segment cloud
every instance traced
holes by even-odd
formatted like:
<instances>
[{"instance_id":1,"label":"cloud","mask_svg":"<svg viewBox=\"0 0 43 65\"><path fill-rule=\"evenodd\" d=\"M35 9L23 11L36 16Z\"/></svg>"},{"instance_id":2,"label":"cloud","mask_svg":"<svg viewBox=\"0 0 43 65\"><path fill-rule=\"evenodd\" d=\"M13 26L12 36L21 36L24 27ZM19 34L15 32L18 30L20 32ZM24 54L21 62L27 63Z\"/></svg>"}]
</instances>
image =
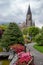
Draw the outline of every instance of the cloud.
<instances>
[{"instance_id":1,"label":"cloud","mask_svg":"<svg viewBox=\"0 0 43 65\"><path fill-rule=\"evenodd\" d=\"M26 14L28 9L29 3L31 8L32 14L32 16L34 17L32 17L38 27L40 24L42 27L43 23L43 0L0 0L0 22L12 22L10 21L14 22L13 21L18 23L21 22L25 21L26 17ZM38 22L38 26L37 24Z\"/></svg>"}]
</instances>

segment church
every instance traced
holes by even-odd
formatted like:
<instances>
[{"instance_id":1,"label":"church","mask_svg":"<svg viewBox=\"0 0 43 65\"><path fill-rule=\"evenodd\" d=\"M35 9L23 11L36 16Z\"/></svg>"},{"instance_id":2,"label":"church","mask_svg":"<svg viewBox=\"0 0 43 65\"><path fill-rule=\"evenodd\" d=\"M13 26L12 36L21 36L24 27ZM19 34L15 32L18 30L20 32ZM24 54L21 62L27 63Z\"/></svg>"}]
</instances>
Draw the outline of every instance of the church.
<instances>
[{"instance_id":1,"label":"church","mask_svg":"<svg viewBox=\"0 0 43 65\"><path fill-rule=\"evenodd\" d=\"M22 29L23 28L26 27L35 26L35 22L33 22L32 18L32 14L31 9L29 4L28 10L26 16L26 21L24 22L20 25Z\"/></svg>"}]
</instances>

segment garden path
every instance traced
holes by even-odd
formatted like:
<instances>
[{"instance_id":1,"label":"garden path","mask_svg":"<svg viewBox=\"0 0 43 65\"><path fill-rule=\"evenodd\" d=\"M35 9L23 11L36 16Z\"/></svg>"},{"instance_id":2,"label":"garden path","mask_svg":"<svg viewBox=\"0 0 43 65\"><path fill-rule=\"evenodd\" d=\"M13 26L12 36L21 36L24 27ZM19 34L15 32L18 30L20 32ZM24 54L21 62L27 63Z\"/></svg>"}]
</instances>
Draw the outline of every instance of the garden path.
<instances>
[{"instance_id":1,"label":"garden path","mask_svg":"<svg viewBox=\"0 0 43 65\"><path fill-rule=\"evenodd\" d=\"M31 53L34 57L34 61L35 65L43 65L43 53L38 52L37 50L33 48L33 45L36 43L31 43L26 45L27 47L27 51L29 51L29 48Z\"/></svg>"}]
</instances>

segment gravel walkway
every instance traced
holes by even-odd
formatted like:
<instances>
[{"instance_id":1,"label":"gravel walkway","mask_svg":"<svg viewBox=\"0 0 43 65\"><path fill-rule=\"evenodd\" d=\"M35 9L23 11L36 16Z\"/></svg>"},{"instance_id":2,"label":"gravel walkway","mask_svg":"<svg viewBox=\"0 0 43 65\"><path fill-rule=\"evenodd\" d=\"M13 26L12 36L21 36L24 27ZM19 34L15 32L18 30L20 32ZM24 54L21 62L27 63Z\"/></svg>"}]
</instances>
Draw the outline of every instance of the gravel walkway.
<instances>
[{"instance_id":1,"label":"gravel walkway","mask_svg":"<svg viewBox=\"0 0 43 65\"><path fill-rule=\"evenodd\" d=\"M34 50L33 45L36 43L31 43L27 45L27 50L28 52L30 48L30 51L34 57L34 61L35 65L43 65L43 54L39 52L35 49Z\"/></svg>"}]
</instances>

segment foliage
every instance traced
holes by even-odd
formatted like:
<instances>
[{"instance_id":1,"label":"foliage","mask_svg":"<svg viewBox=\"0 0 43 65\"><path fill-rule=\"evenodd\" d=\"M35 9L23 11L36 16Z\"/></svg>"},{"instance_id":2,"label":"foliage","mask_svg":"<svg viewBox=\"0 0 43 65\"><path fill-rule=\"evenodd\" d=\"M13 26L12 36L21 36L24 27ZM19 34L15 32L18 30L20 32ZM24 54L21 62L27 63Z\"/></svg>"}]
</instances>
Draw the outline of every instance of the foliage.
<instances>
[{"instance_id":1,"label":"foliage","mask_svg":"<svg viewBox=\"0 0 43 65\"><path fill-rule=\"evenodd\" d=\"M0 46L0 52L3 52L3 50Z\"/></svg>"},{"instance_id":2,"label":"foliage","mask_svg":"<svg viewBox=\"0 0 43 65\"><path fill-rule=\"evenodd\" d=\"M1 39L3 34L7 27L7 25L3 25L5 24L1 25L0 26L0 39Z\"/></svg>"},{"instance_id":3,"label":"foliage","mask_svg":"<svg viewBox=\"0 0 43 65\"><path fill-rule=\"evenodd\" d=\"M35 42L36 40L37 44L42 46L43 44L43 34L42 33L38 34L35 38Z\"/></svg>"},{"instance_id":4,"label":"foliage","mask_svg":"<svg viewBox=\"0 0 43 65\"><path fill-rule=\"evenodd\" d=\"M27 27L23 29L23 33L27 35L27 38L25 39L28 39L32 41L36 40L35 39L35 36L40 33L40 29L38 27L30 26L32 27Z\"/></svg>"},{"instance_id":5,"label":"foliage","mask_svg":"<svg viewBox=\"0 0 43 65\"><path fill-rule=\"evenodd\" d=\"M2 60L1 63L2 61L2 65L9 65L10 63L10 61L8 60Z\"/></svg>"},{"instance_id":6,"label":"foliage","mask_svg":"<svg viewBox=\"0 0 43 65\"><path fill-rule=\"evenodd\" d=\"M35 44L33 47L40 52L43 53L43 46L38 46L40 45Z\"/></svg>"},{"instance_id":7,"label":"foliage","mask_svg":"<svg viewBox=\"0 0 43 65\"><path fill-rule=\"evenodd\" d=\"M23 30L23 34L26 35L27 35L27 28L24 28Z\"/></svg>"},{"instance_id":8,"label":"foliage","mask_svg":"<svg viewBox=\"0 0 43 65\"><path fill-rule=\"evenodd\" d=\"M26 37L27 39L27 35L23 35L24 40Z\"/></svg>"},{"instance_id":9,"label":"foliage","mask_svg":"<svg viewBox=\"0 0 43 65\"><path fill-rule=\"evenodd\" d=\"M26 39L24 40L26 44L31 43L31 40L30 39Z\"/></svg>"},{"instance_id":10,"label":"foliage","mask_svg":"<svg viewBox=\"0 0 43 65\"><path fill-rule=\"evenodd\" d=\"M39 34L36 35L35 40L36 41L38 45L43 46L43 26Z\"/></svg>"},{"instance_id":11,"label":"foliage","mask_svg":"<svg viewBox=\"0 0 43 65\"><path fill-rule=\"evenodd\" d=\"M4 30L8 27L7 23L6 25L2 24L4 25L0 25L0 29L4 31L6 31Z\"/></svg>"},{"instance_id":12,"label":"foliage","mask_svg":"<svg viewBox=\"0 0 43 65\"><path fill-rule=\"evenodd\" d=\"M17 43L22 44L24 44L24 41L21 30L19 28L16 23L10 23L6 30L5 31L2 37L1 43L1 47L2 46L6 48L10 45Z\"/></svg>"},{"instance_id":13,"label":"foliage","mask_svg":"<svg viewBox=\"0 0 43 65\"><path fill-rule=\"evenodd\" d=\"M33 37L35 37L38 33L39 35L40 29L37 27L35 27L33 26L29 28L29 35Z\"/></svg>"},{"instance_id":14,"label":"foliage","mask_svg":"<svg viewBox=\"0 0 43 65\"><path fill-rule=\"evenodd\" d=\"M26 43L31 43L31 41L28 34L28 37L27 35L23 35L25 43L28 44Z\"/></svg>"},{"instance_id":15,"label":"foliage","mask_svg":"<svg viewBox=\"0 0 43 65\"><path fill-rule=\"evenodd\" d=\"M42 26L41 32L43 35L43 28Z\"/></svg>"},{"instance_id":16,"label":"foliage","mask_svg":"<svg viewBox=\"0 0 43 65\"><path fill-rule=\"evenodd\" d=\"M0 30L0 40L2 37L3 32L1 28Z\"/></svg>"}]
</instances>

